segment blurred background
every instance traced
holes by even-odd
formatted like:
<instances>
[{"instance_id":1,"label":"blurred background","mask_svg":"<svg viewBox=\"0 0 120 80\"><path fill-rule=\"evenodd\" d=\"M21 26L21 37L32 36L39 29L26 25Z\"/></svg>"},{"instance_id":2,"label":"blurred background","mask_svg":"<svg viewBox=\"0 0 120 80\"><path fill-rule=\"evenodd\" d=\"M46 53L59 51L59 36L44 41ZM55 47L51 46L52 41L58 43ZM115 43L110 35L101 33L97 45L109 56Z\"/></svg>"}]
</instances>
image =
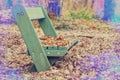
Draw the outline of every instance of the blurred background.
<instances>
[{"instance_id":1,"label":"blurred background","mask_svg":"<svg viewBox=\"0 0 120 80\"><path fill-rule=\"evenodd\" d=\"M120 0L28 0L30 1L26 0L0 0L0 22L3 23L9 23L14 21L12 17L11 11L12 7L16 4L22 4L26 6L32 7L35 6L40 5L44 6L47 10L49 15L52 16L59 18L72 19L82 19L80 18L89 19L93 18L97 19L101 19L105 21L109 22L115 25L119 25L120 19L120 10L119 12L120 7L119 2L120 4Z\"/></svg>"}]
</instances>

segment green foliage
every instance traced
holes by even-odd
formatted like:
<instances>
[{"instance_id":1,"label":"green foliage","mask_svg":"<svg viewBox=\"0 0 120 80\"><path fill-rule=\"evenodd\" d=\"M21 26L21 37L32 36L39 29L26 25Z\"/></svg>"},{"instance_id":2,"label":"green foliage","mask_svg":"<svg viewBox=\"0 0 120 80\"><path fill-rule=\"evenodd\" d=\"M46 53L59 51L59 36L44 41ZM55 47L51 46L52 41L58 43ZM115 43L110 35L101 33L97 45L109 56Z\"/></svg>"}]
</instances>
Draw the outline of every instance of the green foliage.
<instances>
[{"instance_id":1,"label":"green foliage","mask_svg":"<svg viewBox=\"0 0 120 80\"><path fill-rule=\"evenodd\" d=\"M75 12L75 11L70 13L70 17L73 19L87 19L88 20L93 19L93 12L88 12L87 8L85 8L79 11L80 12Z\"/></svg>"}]
</instances>

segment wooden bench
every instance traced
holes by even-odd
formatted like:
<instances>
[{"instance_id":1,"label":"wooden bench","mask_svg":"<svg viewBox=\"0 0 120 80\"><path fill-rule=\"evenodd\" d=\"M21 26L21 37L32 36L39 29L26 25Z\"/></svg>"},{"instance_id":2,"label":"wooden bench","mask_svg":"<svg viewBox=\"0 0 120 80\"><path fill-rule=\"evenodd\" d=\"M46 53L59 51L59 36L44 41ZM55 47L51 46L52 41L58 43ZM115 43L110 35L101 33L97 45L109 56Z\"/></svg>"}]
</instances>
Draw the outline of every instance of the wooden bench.
<instances>
[{"instance_id":1,"label":"wooden bench","mask_svg":"<svg viewBox=\"0 0 120 80\"><path fill-rule=\"evenodd\" d=\"M47 46L42 46L40 41L38 37L36 32L35 31L34 26L31 21L31 20L36 19L39 21L40 26L43 31L45 35L55 37L57 37L57 33L56 33L54 28L53 27L51 22L46 11L45 10L42 6L33 7L31 8L27 8L22 5L18 4L13 7L12 12L17 24L22 35L26 45L28 49L28 54L32 57L34 64L34 68L30 69L32 70L43 71L48 70L51 65L59 58L57 57L61 57L65 55L71 47L77 43L77 41L74 41L71 46L65 47L61 47L49 46L45 47Z\"/></svg>"}]
</instances>

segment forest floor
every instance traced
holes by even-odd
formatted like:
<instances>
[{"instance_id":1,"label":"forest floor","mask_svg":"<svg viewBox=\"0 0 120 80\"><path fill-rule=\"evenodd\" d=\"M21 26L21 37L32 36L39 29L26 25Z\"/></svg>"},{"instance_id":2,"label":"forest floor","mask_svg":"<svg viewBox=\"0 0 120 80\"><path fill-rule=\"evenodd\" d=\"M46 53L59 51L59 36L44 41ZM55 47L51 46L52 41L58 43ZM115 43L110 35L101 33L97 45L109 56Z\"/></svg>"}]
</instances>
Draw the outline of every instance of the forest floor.
<instances>
[{"instance_id":1,"label":"forest floor","mask_svg":"<svg viewBox=\"0 0 120 80\"><path fill-rule=\"evenodd\" d=\"M33 64L31 57L27 55L27 48L22 37L20 32L18 28L15 24L6 25L2 24L0 26L0 53L0 65L0 79L4 80L10 78L15 80L18 79L20 80L23 79L29 80L27 79L39 80L40 78L43 80L103 80L101 79L108 80L119 80L120 78L120 69L119 65L120 59L120 35L119 33L120 29L113 26L105 22L96 20L86 21L88 20L67 20L59 21L56 20L52 22L54 26L58 35L61 35L65 37L70 37L69 40L71 40L75 38L78 38L78 44L71 49L68 53L68 54L64 56L61 60L63 62L56 62L53 66L52 65L48 71L40 72L29 72L27 71L29 67ZM37 22L33 21L34 26L35 24L35 29L37 32L39 37L43 36L44 35Z\"/></svg>"}]
</instances>

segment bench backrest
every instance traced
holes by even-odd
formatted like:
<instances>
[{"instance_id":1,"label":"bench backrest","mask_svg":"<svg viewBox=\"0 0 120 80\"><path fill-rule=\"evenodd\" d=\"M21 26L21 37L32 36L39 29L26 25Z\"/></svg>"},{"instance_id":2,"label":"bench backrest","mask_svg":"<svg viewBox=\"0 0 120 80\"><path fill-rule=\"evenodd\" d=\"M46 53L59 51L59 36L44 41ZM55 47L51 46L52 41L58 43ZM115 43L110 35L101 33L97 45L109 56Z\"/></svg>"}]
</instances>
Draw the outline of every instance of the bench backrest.
<instances>
[{"instance_id":1,"label":"bench backrest","mask_svg":"<svg viewBox=\"0 0 120 80\"><path fill-rule=\"evenodd\" d=\"M25 8L28 15L31 20L34 19L40 19L45 18L45 17L41 8L42 7L35 7L31 8Z\"/></svg>"}]
</instances>

